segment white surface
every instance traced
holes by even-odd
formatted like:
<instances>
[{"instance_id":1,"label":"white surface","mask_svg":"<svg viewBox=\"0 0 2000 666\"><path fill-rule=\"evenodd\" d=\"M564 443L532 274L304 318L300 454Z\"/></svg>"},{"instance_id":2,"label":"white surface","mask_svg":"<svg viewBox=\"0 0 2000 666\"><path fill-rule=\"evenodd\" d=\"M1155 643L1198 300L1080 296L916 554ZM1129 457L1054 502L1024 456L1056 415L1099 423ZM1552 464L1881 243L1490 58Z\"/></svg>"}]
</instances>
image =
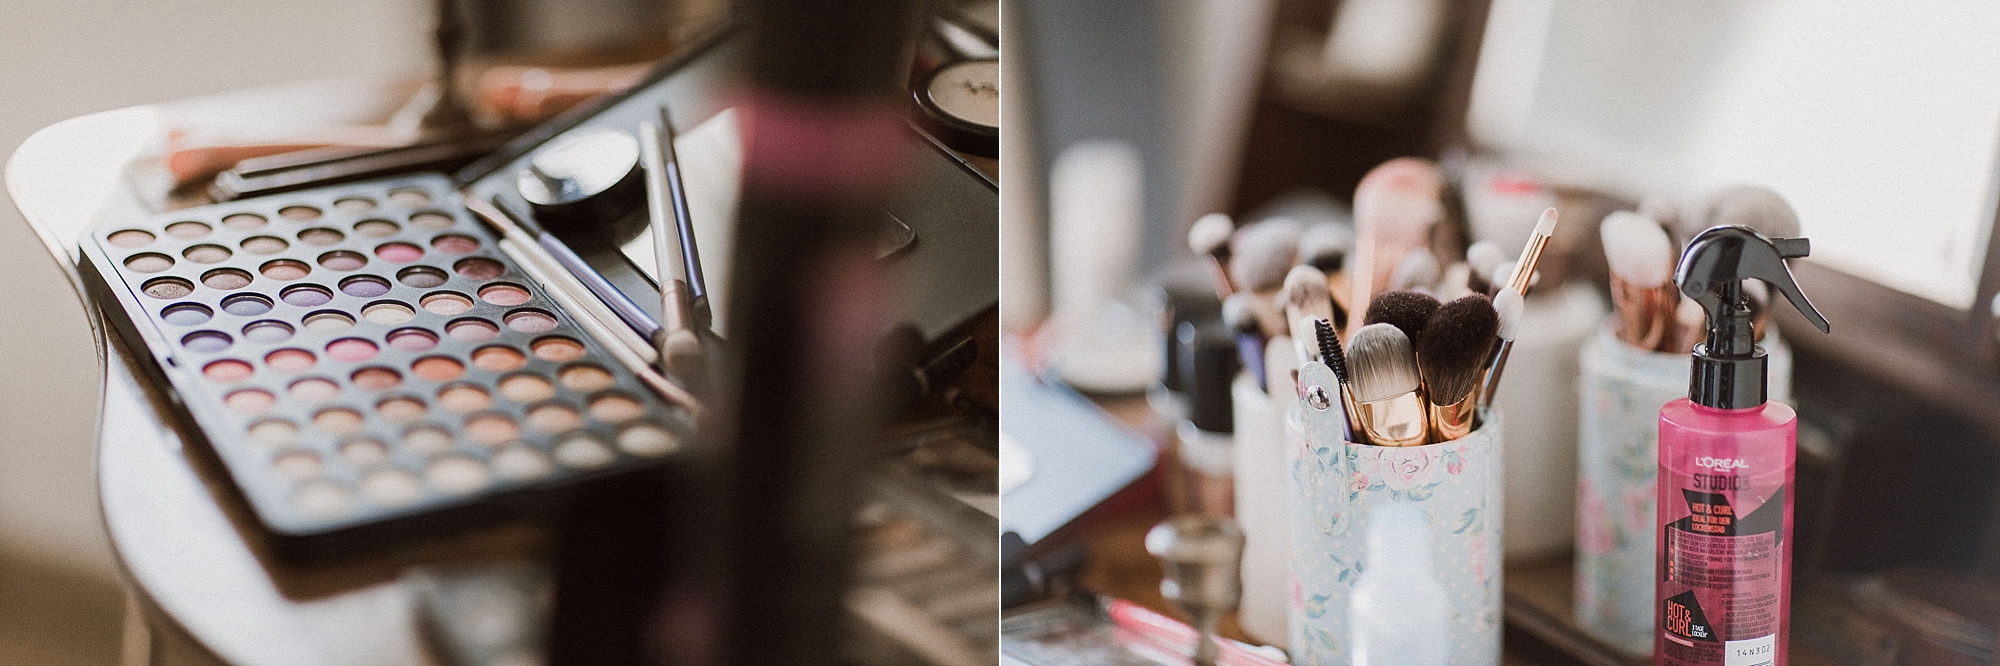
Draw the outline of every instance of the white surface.
<instances>
[{"instance_id":1,"label":"white surface","mask_svg":"<svg viewBox=\"0 0 2000 666\"><path fill-rule=\"evenodd\" d=\"M384 74L425 67L428 4L406 0L362 0L334 3L288 0L254 3L196 0L167 3L79 0L68 2L10 3L0 21L0 85L8 100L0 115L0 154L9 154L35 130L64 119L97 111L289 80L323 76ZM11 287L0 291L0 310L21 314L0 318L0 338L10 341L0 353L0 550L109 578L114 572L103 539L92 469L99 378L82 307L40 242L36 242L11 204L0 203L0 280Z\"/></svg>"},{"instance_id":2,"label":"white surface","mask_svg":"<svg viewBox=\"0 0 2000 666\"><path fill-rule=\"evenodd\" d=\"M1850 0L1688 1L1669 3L1600 3L1587 0L1498 0L1493 4L1468 120L1475 139L1560 180L1599 186L1634 197L1658 193L1692 201L1718 185L1749 181L1773 187L1796 208L1818 262L1955 307L1970 308L1992 218L1994 165L2000 142L2000 60L2000 4L1968 0L1927 3L1922 11Z\"/></svg>"},{"instance_id":3,"label":"white surface","mask_svg":"<svg viewBox=\"0 0 2000 666\"><path fill-rule=\"evenodd\" d=\"M1579 350L1608 311L1601 297L1591 286L1571 285L1564 289L1532 292L1526 302L1518 339L1513 347L1494 401L1505 416L1504 490L1503 551L1505 559L1528 559L1569 551L1574 540L1577 461Z\"/></svg>"}]
</instances>

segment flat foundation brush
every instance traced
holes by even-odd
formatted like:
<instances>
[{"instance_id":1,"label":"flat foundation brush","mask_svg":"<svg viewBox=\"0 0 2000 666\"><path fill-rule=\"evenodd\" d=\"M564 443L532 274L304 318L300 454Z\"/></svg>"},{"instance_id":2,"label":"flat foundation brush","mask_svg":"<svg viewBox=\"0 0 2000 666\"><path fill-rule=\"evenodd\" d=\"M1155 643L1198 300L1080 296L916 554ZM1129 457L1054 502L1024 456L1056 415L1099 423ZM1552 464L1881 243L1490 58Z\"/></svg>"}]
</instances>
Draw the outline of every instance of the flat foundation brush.
<instances>
[{"instance_id":1,"label":"flat foundation brush","mask_svg":"<svg viewBox=\"0 0 2000 666\"><path fill-rule=\"evenodd\" d=\"M1671 241L1663 228L1650 218L1632 212L1620 211L1609 214L1601 224L1600 233L1610 273L1609 284L1618 324L1616 334L1619 339L1639 349L1667 351L1680 341L1679 325L1675 312L1679 299L1679 291L1672 282L1672 272L1675 259Z\"/></svg>"},{"instance_id":2,"label":"flat foundation brush","mask_svg":"<svg viewBox=\"0 0 2000 666\"><path fill-rule=\"evenodd\" d=\"M1475 413L1485 366L1495 344L1499 328L1499 317L1490 301L1483 295L1473 294L1452 301L1436 308L1415 348L1428 409L1431 442L1444 442L1470 434L1475 425Z\"/></svg>"},{"instance_id":3,"label":"flat foundation brush","mask_svg":"<svg viewBox=\"0 0 2000 666\"><path fill-rule=\"evenodd\" d=\"M1400 329L1388 324L1373 324L1359 328L1345 351L1356 416L1354 430L1370 444L1385 446L1413 446L1426 444L1428 432L1425 404L1419 394L1420 378L1414 351L1409 340Z\"/></svg>"}]
</instances>

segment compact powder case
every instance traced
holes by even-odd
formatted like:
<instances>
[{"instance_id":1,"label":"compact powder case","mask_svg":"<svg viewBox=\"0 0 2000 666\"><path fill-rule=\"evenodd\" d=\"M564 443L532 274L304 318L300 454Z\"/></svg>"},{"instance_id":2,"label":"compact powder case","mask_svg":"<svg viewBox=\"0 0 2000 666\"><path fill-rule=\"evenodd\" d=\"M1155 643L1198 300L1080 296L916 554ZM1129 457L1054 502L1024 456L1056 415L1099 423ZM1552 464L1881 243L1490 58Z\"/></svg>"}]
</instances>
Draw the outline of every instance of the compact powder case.
<instances>
[{"instance_id":1,"label":"compact powder case","mask_svg":"<svg viewBox=\"0 0 2000 666\"><path fill-rule=\"evenodd\" d=\"M148 351L147 374L169 392L185 436L206 443L281 554L299 560L359 552L522 517L545 502L525 501L593 478L658 465L678 452L693 428L686 410L662 400L619 363L500 249L498 234L467 213L447 178L435 173L328 187L164 213L146 221L103 224L82 244L85 281L125 340Z\"/></svg>"}]
</instances>

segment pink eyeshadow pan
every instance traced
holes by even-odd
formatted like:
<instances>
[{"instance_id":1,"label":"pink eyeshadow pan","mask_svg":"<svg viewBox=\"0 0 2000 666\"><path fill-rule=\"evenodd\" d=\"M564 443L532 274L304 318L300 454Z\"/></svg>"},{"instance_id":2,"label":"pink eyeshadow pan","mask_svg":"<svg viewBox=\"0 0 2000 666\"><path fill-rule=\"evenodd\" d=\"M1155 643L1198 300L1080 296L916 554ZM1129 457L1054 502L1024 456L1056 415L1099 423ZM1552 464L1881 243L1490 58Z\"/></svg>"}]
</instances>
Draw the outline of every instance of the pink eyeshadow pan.
<instances>
[{"instance_id":1,"label":"pink eyeshadow pan","mask_svg":"<svg viewBox=\"0 0 2000 666\"><path fill-rule=\"evenodd\" d=\"M454 270L461 276L469 279L484 280L497 278L504 274L505 268L500 262L477 257L460 260L453 265Z\"/></svg>"},{"instance_id":2,"label":"pink eyeshadow pan","mask_svg":"<svg viewBox=\"0 0 2000 666\"><path fill-rule=\"evenodd\" d=\"M479 293L480 298L494 304L504 306L512 306L524 304L530 300L530 294L525 288L515 285L503 283L499 283L480 288Z\"/></svg>"},{"instance_id":3,"label":"pink eyeshadow pan","mask_svg":"<svg viewBox=\"0 0 2000 666\"><path fill-rule=\"evenodd\" d=\"M368 340L357 338L344 338L328 343L326 347L327 354L331 357L342 361L355 362L363 361L373 358L379 351L378 345Z\"/></svg>"},{"instance_id":4,"label":"pink eyeshadow pan","mask_svg":"<svg viewBox=\"0 0 2000 666\"><path fill-rule=\"evenodd\" d=\"M407 243L393 242L378 246L375 250L376 256L387 261L402 263L412 262L422 258L423 250L415 245Z\"/></svg>"},{"instance_id":5,"label":"pink eyeshadow pan","mask_svg":"<svg viewBox=\"0 0 2000 666\"><path fill-rule=\"evenodd\" d=\"M115 246L122 247L138 247L151 243L155 237L149 232L133 229L129 229L110 233L107 238L108 242Z\"/></svg>"},{"instance_id":6,"label":"pink eyeshadow pan","mask_svg":"<svg viewBox=\"0 0 2000 666\"><path fill-rule=\"evenodd\" d=\"M478 250L480 246L479 241L467 236L453 234L436 237L432 242L432 247L441 252L452 254L468 254Z\"/></svg>"},{"instance_id":7,"label":"pink eyeshadow pan","mask_svg":"<svg viewBox=\"0 0 2000 666\"><path fill-rule=\"evenodd\" d=\"M472 355L472 363L481 369L496 372L505 372L521 368L525 365L526 357L519 351L510 347L498 346L489 346L475 350Z\"/></svg>"},{"instance_id":8,"label":"pink eyeshadow pan","mask_svg":"<svg viewBox=\"0 0 2000 666\"><path fill-rule=\"evenodd\" d=\"M436 346L439 340L437 335L426 330L420 329L401 329L389 333L386 340L390 347L397 350L411 352L428 350Z\"/></svg>"},{"instance_id":9,"label":"pink eyeshadow pan","mask_svg":"<svg viewBox=\"0 0 2000 666\"><path fill-rule=\"evenodd\" d=\"M551 336L535 340L530 347L535 356L542 359L557 362L566 362L581 359L585 354L585 347L579 342L570 338L558 336Z\"/></svg>"},{"instance_id":10,"label":"pink eyeshadow pan","mask_svg":"<svg viewBox=\"0 0 2000 666\"><path fill-rule=\"evenodd\" d=\"M471 299L460 294L448 292L439 292L424 296L420 300L420 306L426 310L434 313L448 316L462 314L471 310L474 304Z\"/></svg>"},{"instance_id":11,"label":"pink eyeshadow pan","mask_svg":"<svg viewBox=\"0 0 2000 666\"><path fill-rule=\"evenodd\" d=\"M554 317L547 313L536 310L521 310L512 312L505 316L504 320L509 328L526 333L542 333L554 329L557 323Z\"/></svg>"},{"instance_id":12,"label":"pink eyeshadow pan","mask_svg":"<svg viewBox=\"0 0 2000 666\"><path fill-rule=\"evenodd\" d=\"M390 389L400 385L402 381L401 373L391 369L382 367L368 367L355 371L350 378L356 386L366 390L379 391Z\"/></svg>"},{"instance_id":13,"label":"pink eyeshadow pan","mask_svg":"<svg viewBox=\"0 0 2000 666\"><path fill-rule=\"evenodd\" d=\"M461 319L449 323L446 327L446 334L459 341L476 343L489 341L498 336L498 327L490 322L478 319Z\"/></svg>"},{"instance_id":14,"label":"pink eyeshadow pan","mask_svg":"<svg viewBox=\"0 0 2000 666\"><path fill-rule=\"evenodd\" d=\"M245 414L260 414L268 410L275 405L276 399L271 393L258 389L244 389L229 393L224 398L225 405L233 411Z\"/></svg>"},{"instance_id":15,"label":"pink eyeshadow pan","mask_svg":"<svg viewBox=\"0 0 2000 666\"><path fill-rule=\"evenodd\" d=\"M269 353L265 358L266 365L276 371L287 373L295 373L304 371L311 368L316 362L316 357L310 352L300 349L282 349Z\"/></svg>"},{"instance_id":16,"label":"pink eyeshadow pan","mask_svg":"<svg viewBox=\"0 0 2000 666\"><path fill-rule=\"evenodd\" d=\"M238 360L226 359L212 362L203 367L203 375L213 381L226 383L238 381L249 377L255 371L250 364Z\"/></svg>"},{"instance_id":17,"label":"pink eyeshadow pan","mask_svg":"<svg viewBox=\"0 0 2000 666\"><path fill-rule=\"evenodd\" d=\"M455 359L438 356L433 356L419 359L411 365L413 373L424 379L432 381L444 381L455 379L464 373L464 365Z\"/></svg>"}]
</instances>

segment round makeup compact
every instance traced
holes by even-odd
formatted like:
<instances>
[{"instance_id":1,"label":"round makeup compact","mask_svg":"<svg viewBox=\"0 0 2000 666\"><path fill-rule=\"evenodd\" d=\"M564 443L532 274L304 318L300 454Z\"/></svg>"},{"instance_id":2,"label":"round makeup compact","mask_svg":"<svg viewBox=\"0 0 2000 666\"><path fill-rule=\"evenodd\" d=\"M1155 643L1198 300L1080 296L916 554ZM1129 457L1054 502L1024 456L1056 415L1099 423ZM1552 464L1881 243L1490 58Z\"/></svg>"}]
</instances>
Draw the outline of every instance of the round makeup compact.
<instances>
[{"instance_id":1,"label":"round makeup compact","mask_svg":"<svg viewBox=\"0 0 2000 666\"><path fill-rule=\"evenodd\" d=\"M637 237L647 226L647 216L631 214L645 206L646 198L637 140L627 132L605 128L577 130L540 148L517 176L516 188L532 207L535 219L544 229L573 245L621 245Z\"/></svg>"},{"instance_id":2,"label":"round makeup compact","mask_svg":"<svg viewBox=\"0 0 2000 666\"><path fill-rule=\"evenodd\" d=\"M949 148L982 157L997 158L997 144L1000 109L1000 69L996 59L956 61L933 70L913 91L920 114L919 121L924 127Z\"/></svg>"}]
</instances>

